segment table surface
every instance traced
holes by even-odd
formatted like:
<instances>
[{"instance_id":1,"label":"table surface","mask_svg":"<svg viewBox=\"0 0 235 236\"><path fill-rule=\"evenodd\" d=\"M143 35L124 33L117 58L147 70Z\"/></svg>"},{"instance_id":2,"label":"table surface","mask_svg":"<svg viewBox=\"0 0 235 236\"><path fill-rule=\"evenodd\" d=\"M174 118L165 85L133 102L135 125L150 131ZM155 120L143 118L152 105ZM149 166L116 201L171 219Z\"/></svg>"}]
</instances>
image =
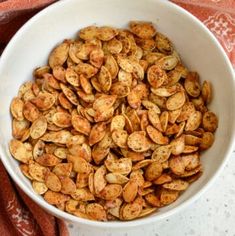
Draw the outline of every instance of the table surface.
<instances>
[{"instance_id":1,"label":"table surface","mask_svg":"<svg viewBox=\"0 0 235 236\"><path fill-rule=\"evenodd\" d=\"M71 236L144 236L142 235L149 236L235 236L235 150L231 155L226 166L220 175L209 189L196 201L182 211L166 219L147 226L137 227L133 229L123 231L119 229L118 231L100 230L82 229L76 225L72 224L68 224L69 231Z\"/></svg>"}]
</instances>

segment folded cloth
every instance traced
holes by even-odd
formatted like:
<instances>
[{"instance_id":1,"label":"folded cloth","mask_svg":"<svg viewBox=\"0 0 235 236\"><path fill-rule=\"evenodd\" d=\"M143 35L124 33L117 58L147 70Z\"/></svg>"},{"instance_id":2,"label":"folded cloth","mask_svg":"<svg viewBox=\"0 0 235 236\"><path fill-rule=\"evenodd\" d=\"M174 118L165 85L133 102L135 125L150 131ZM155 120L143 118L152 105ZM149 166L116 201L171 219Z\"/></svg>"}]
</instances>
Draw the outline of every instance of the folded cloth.
<instances>
[{"instance_id":1,"label":"folded cloth","mask_svg":"<svg viewBox=\"0 0 235 236\"><path fill-rule=\"evenodd\" d=\"M26 236L30 235L37 236L52 236L56 235L67 236L68 232L64 222L50 215L39 207L13 183L7 174L1 162L0 163L0 186L5 190L0 192L0 235L22 235ZM173 2L181 6L199 18L211 31L217 38L225 50L234 66L235 66L235 0L173 0ZM43 8L54 2L56 0L0 0L0 54L10 39L21 26L31 17Z\"/></svg>"},{"instance_id":2,"label":"folded cloth","mask_svg":"<svg viewBox=\"0 0 235 236\"><path fill-rule=\"evenodd\" d=\"M43 8L56 1L57 0L0 0L0 54L8 42L18 29L29 19L39 11Z\"/></svg>"},{"instance_id":3,"label":"folded cloth","mask_svg":"<svg viewBox=\"0 0 235 236\"><path fill-rule=\"evenodd\" d=\"M0 191L0 235L13 236L69 236L67 228L65 224L62 220L56 218L47 213L42 209L27 196L9 177L1 162L0 163L0 184L2 191Z\"/></svg>"}]
</instances>

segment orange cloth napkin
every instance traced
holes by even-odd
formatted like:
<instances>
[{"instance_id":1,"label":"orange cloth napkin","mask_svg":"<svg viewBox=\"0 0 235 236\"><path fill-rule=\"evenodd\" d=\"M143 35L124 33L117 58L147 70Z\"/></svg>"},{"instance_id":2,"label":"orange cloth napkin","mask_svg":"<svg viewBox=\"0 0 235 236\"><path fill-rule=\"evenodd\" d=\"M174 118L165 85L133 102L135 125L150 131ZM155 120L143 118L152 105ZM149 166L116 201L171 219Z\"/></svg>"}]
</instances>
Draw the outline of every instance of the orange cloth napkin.
<instances>
[{"instance_id":1,"label":"orange cloth napkin","mask_svg":"<svg viewBox=\"0 0 235 236\"><path fill-rule=\"evenodd\" d=\"M64 222L50 215L40 208L13 183L7 174L1 162L0 163L0 187L5 190L0 192L0 235L53 236L67 236L68 232ZM201 20L215 35L222 45L234 66L235 66L235 0L174 0L172 1L189 11ZM19 28L31 17L43 8L55 1L56 0L0 0L0 54L10 39Z\"/></svg>"},{"instance_id":2,"label":"orange cloth napkin","mask_svg":"<svg viewBox=\"0 0 235 236\"><path fill-rule=\"evenodd\" d=\"M65 224L62 220L56 218L47 213L42 209L27 196L9 177L1 162L0 163L0 184L1 188L0 195L0 235L5 236L69 236L68 231Z\"/></svg>"},{"instance_id":3,"label":"orange cloth napkin","mask_svg":"<svg viewBox=\"0 0 235 236\"><path fill-rule=\"evenodd\" d=\"M21 26L29 19L39 11L50 4L56 1L57 0L0 0L0 54L10 39Z\"/></svg>"},{"instance_id":4,"label":"orange cloth napkin","mask_svg":"<svg viewBox=\"0 0 235 236\"><path fill-rule=\"evenodd\" d=\"M235 68L235 0L172 0L172 2L176 3L190 12L202 21L210 30L216 37L220 42Z\"/></svg>"}]
</instances>

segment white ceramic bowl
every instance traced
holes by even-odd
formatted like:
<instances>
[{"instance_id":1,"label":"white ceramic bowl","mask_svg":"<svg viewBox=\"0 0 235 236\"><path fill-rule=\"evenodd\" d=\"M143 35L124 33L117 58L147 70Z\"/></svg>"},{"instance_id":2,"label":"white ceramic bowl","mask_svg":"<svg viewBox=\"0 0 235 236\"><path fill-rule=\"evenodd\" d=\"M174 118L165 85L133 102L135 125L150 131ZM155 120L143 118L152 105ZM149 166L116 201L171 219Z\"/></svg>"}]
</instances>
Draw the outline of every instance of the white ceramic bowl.
<instances>
[{"instance_id":1,"label":"white ceramic bowl","mask_svg":"<svg viewBox=\"0 0 235 236\"><path fill-rule=\"evenodd\" d=\"M8 45L1 57L0 66L0 135L1 139L0 146L0 155L7 170L16 183L22 188L25 193L42 207L52 214L63 219L89 226L108 228L122 228L150 223L171 215L191 203L204 192L222 169L232 149L232 143L234 139L234 126L235 120L234 111L235 95L233 70L226 55L217 41L205 26L189 13L177 6L165 0L94 0L90 1L84 0L67 0L56 3L42 11L25 24L17 33ZM134 19L151 21L155 23L160 32L165 33L174 43L183 60L190 69L198 71L202 80L208 80L212 82L214 91L213 101L210 107L219 117L219 125L213 147L203 154L202 159L204 170L203 176L189 187L176 202L147 217L128 222L96 222L78 218L62 211L48 204L39 196L33 192L30 182L22 175L18 167L18 162L11 157L8 150L8 143L11 138L11 118L9 112L9 106L12 99L17 93L19 87L24 81L32 79L32 72L34 68L45 63L49 52L59 42L66 38L73 37L80 28L93 24L102 25L110 25L118 27L125 27L129 21Z\"/></svg>"}]
</instances>

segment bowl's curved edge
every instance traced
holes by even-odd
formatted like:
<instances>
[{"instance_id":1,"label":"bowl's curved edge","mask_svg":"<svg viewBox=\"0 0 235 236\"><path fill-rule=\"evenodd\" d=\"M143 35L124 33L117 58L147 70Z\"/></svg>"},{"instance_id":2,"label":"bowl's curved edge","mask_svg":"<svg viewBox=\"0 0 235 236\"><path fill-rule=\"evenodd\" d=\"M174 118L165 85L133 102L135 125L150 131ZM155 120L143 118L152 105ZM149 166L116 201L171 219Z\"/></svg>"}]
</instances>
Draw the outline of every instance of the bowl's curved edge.
<instances>
[{"instance_id":1,"label":"bowl's curved edge","mask_svg":"<svg viewBox=\"0 0 235 236\"><path fill-rule=\"evenodd\" d=\"M232 132L231 139L226 152L225 157L221 165L213 175L210 179L197 194L192 197L184 202L179 206L164 213L162 215L154 216L150 218L144 218L131 221L127 222L99 222L83 219L72 215L62 211L53 206L52 206L42 199L35 195L27 188L24 185L17 177L16 173L8 166L5 155L4 151L0 145L0 154L3 164L7 170L10 175L17 184L33 201L37 203L42 207L53 214L61 218L66 219L69 221L79 223L84 225L96 227L101 228L120 228L118 227L126 228L138 226L152 223L158 220L161 220L170 216L184 209L198 198L211 186L223 169L228 160L229 156L232 152L235 141L235 122L231 128ZM182 8L171 2L163 0L151 0L156 2L157 1L164 5L168 5L169 8L174 8L181 13L187 15L187 17L196 22L211 38L218 48L228 67L229 73L231 74L231 78L233 78L233 97L232 101L235 101L235 77L233 69L228 57L224 51L222 47L218 41L215 37L203 23L190 13ZM36 20L41 17L53 8L59 7L61 5L68 4L69 1L63 1L55 2L43 10L38 13L23 25L17 32L13 37L3 52L0 61L0 71L1 69L1 62L5 56L22 32L28 27ZM235 111L233 111L232 114L235 119Z\"/></svg>"}]
</instances>

